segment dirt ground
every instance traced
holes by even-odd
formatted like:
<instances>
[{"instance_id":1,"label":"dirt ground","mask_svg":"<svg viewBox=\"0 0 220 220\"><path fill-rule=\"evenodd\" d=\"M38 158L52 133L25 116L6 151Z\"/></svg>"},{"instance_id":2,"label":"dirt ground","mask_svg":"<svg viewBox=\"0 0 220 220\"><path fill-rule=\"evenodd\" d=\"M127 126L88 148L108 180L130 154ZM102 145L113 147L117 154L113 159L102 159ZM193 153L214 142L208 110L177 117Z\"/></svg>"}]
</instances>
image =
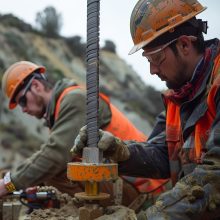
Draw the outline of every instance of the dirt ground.
<instances>
[{"instance_id":1,"label":"dirt ground","mask_svg":"<svg viewBox=\"0 0 220 220\"><path fill-rule=\"evenodd\" d=\"M19 215L18 220L79 220L79 207L78 209L79 204L75 199L67 194L64 194L58 191L56 188L52 187L42 187L38 189L41 191L55 190L56 192L57 197L60 202L60 207L59 209L55 208L45 209L36 209L30 214L26 214L27 210L27 207L23 206L22 207ZM133 210L130 209L123 206L111 206L104 210L104 215L96 219L99 220L136 220L136 216Z\"/></svg>"},{"instance_id":2,"label":"dirt ground","mask_svg":"<svg viewBox=\"0 0 220 220\"><path fill-rule=\"evenodd\" d=\"M27 208L28 207L22 206L22 208L21 208L19 220L46 220L44 219L51 220L77 220L79 219L78 214L78 208L76 207L74 198L73 198L67 194L59 192L56 188L52 187L41 187L37 190L40 192L47 191L52 191L52 190L56 192L56 196L58 200L60 203L60 208L38 209L36 209L32 212L30 214L26 214Z\"/></svg>"}]
</instances>

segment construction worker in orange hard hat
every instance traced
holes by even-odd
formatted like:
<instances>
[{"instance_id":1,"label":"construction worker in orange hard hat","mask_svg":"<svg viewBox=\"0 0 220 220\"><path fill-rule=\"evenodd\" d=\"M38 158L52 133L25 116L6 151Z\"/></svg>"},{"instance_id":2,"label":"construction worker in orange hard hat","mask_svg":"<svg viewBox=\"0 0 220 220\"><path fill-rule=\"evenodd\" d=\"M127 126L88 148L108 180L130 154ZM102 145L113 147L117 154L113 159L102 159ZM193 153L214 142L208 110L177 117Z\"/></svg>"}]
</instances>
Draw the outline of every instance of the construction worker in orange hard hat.
<instances>
[{"instance_id":1,"label":"construction worker in orange hard hat","mask_svg":"<svg viewBox=\"0 0 220 220\"><path fill-rule=\"evenodd\" d=\"M45 79L44 72L45 74L45 67L36 65L36 64L26 61L22 61L17 63L16 63L8 68L3 77L2 82L2 87L3 91L9 99L9 109L13 109L17 106L17 102L15 100L16 94L20 91L22 87L26 86L25 80L29 82L29 86L34 78L40 78ZM28 91L27 89L26 92Z\"/></svg>"},{"instance_id":2,"label":"construction worker in orange hard hat","mask_svg":"<svg viewBox=\"0 0 220 220\"><path fill-rule=\"evenodd\" d=\"M84 88L72 80L68 79L63 79L57 82L54 86L46 79L46 67L27 61L21 61L13 64L7 69L2 78L2 87L4 94L9 98L9 109L13 109L18 106L26 113L39 119L44 118L50 130L48 139L37 152L25 161L16 169L6 174L4 179L0 180L0 197L12 191L22 189L43 183L47 185L51 185L57 187L61 192L65 192L71 195L84 190L82 184L78 183L73 184L66 178L66 164L72 160L72 156L70 153L70 149L81 127L85 124L86 108L86 92ZM138 141L146 141L146 136L135 127L110 101L104 94L100 93L100 114L99 123L102 129L110 132L124 140L128 140L132 139ZM139 194L136 188L126 181L123 185L124 195L122 199L122 204L129 205ZM146 178L145 181L150 187L151 192L153 187L158 191L164 190L164 180L152 181ZM113 196L111 183L101 183L101 190L106 191L111 195L110 201L113 201Z\"/></svg>"},{"instance_id":3,"label":"construction worker in orange hard hat","mask_svg":"<svg viewBox=\"0 0 220 220\"><path fill-rule=\"evenodd\" d=\"M98 144L99 148L104 150L104 156L119 160L114 156L114 152L121 153L119 168L120 173L151 178L172 178L173 188L160 196L154 205L139 213L137 220L175 220L198 219L219 219L220 215L220 138L219 134L220 120L220 45L218 39L204 40L203 33L207 33L207 22L195 17L207 8L203 6L196 0L139 0L132 11L130 22L130 29L134 45L130 52L132 54L139 50L143 51L142 55L146 58L150 65L150 73L158 76L161 80L166 82L168 89L162 94L165 110L158 117L157 122L151 134L145 143L124 141L108 133L108 140L111 136L112 142L108 142L108 146L101 144L105 143L106 131L99 130L101 137ZM72 149L74 153L79 153L84 146L80 137L87 130L84 128L78 136ZM112 147L116 151L111 151Z\"/></svg>"}]
</instances>

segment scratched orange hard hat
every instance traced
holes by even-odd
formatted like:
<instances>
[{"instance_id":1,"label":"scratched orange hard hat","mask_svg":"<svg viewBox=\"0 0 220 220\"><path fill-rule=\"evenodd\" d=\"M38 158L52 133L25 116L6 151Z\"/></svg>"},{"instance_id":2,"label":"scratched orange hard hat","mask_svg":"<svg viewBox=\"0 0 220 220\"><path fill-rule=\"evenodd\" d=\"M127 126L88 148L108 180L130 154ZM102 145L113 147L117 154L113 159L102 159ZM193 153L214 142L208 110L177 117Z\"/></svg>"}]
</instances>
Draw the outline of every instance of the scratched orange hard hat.
<instances>
[{"instance_id":1,"label":"scratched orange hard hat","mask_svg":"<svg viewBox=\"0 0 220 220\"><path fill-rule=\"evenodd\" d=\"M174 31L174 28L192 18L206 9L206 7L204 7L196 0L165 0L167 1L161 0L139 0L135 6L132 12L130 20L130 30L134 45L129 54L132 54L147 45L154 40L166 32L170 31L170 32Z\"/></svg>"},{"instance_id":2,"label":"scratched orange hard hat","mask_svg":"<svg viewBox=\"0 0 220 220\"><path fill-rule=\"evenodd\" d=\"M45 67L37 65L37 64L27 61L19 61L21 62L17 62L10 66L5 72L2 79L2 88L3 92L9 99L9 109L13 109L15 108L17 104L14 99L16 97L14 97L18 91L19 87L20 89L22 85L23 84L25 79L34 72L45 73Z\"/></svg>"}]
</instances>

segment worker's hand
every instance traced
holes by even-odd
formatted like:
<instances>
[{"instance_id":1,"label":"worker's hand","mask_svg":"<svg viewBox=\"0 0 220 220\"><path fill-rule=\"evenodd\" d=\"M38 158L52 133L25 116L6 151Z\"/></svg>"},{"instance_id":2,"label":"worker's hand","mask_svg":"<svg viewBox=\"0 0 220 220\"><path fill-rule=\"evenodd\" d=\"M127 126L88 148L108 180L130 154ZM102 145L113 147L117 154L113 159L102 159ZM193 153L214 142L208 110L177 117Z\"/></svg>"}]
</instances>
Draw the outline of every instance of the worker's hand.
<instances>
[{"instance_id":1,"label":"worker's hand","mask_svg":"<svg viewBox=\"0 0 220 220\"><path fill-rule=\"evenodd\" d=\"M0 198L8 194L8 192L5 186L4 181L3 179L0 179Z\"/></svg>"},{"instance_id":2,"label":"worker's hand","mask_svg":"<svg viewBox=\"0 0 220 220\"><path fill-rule=\"evenodd\" d=\"M126 144L118 138L115 137L109 132L104 131L100 129L99 134L100 138L98 144L98 148L103 151L104 157L114 161L115 162L125 161L125 160L129 159L130 155L130 153L128 148ZM74 154L72 155L77 155L82 154L82 151L85 146L86 148L87 142L87 133L86 126L84 126L84 127L80 129L79 135L77 136L75 140L74 145L70 151Z\"/></svg>"},{"instance_id":3,"label":"worker's hand","mask_svg":"<svg viewBox=\"0 0 220 220\"><path fill-rule=\"evenodd\" d=\"M217 192L213 184L213 180L209 182L208 179L217 178L219 177L210 174L206 175L206 174L203 170L199 170L194 172L184 177L178 182L176 184L173 189L164 193L159 196L155 204L147 209L146 214L148 219L157 219L178 220L182 220L197 219L195 220L213 219L206 216L208 216L217 211L219 218L219 211L220 199L219 201L220 196L218 190ZM204 186L201 185L204 184Z\"/></svg>"},{"instance_id":4,"label":"worker's hand","mask_svg":"<svg viewBox=\"0 0 220 220\"><path fill-rule=\"evenodd\" d=\"M87 127L85 126L81 128L78 135L77 136L74 142L74 146L72 147L70 151L73 155L73 156L82 155L82 152L83 148L87 146L87 129L86 131Z\"/></svg>"}]
</instances>

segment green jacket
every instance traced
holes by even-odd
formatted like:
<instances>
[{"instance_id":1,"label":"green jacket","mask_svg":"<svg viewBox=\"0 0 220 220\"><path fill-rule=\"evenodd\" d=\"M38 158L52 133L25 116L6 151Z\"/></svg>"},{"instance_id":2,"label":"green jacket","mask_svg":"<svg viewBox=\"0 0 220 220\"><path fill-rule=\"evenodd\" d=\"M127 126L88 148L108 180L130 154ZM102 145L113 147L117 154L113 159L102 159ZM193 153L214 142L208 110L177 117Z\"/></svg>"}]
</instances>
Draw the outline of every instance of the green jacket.
<instances>
[{"instance_id":1,"label":"green jacket","mask_svg":"<svg viewBox=\"0 0 220 220\"><path fill-rule=\"evenodd\" d=\"M50 133L47 141L42 145L40 149L29 158L24 161L16 170L11 172L11 179L17 189L22 189L42 183L48 182L48 184L55 186L63 192L67 192L72 189L66 177L67 162L71 161L70 150L74 143L74 141L79 132L79 129L85 125L86 107L86 92L80 89L76 89L66 94L61 102L59 115L56 121L54 119L54 114L57 100L64 89L75 84L72 80L64 79L57 82L53 90L53 93L47 109L46 118L48 126L50 129ZM104 102L100 100L100 127L107 125L111 119L111 113L108 105ZM68 190L64 189L68 187Z\"/></svg>"}]
</instances>

